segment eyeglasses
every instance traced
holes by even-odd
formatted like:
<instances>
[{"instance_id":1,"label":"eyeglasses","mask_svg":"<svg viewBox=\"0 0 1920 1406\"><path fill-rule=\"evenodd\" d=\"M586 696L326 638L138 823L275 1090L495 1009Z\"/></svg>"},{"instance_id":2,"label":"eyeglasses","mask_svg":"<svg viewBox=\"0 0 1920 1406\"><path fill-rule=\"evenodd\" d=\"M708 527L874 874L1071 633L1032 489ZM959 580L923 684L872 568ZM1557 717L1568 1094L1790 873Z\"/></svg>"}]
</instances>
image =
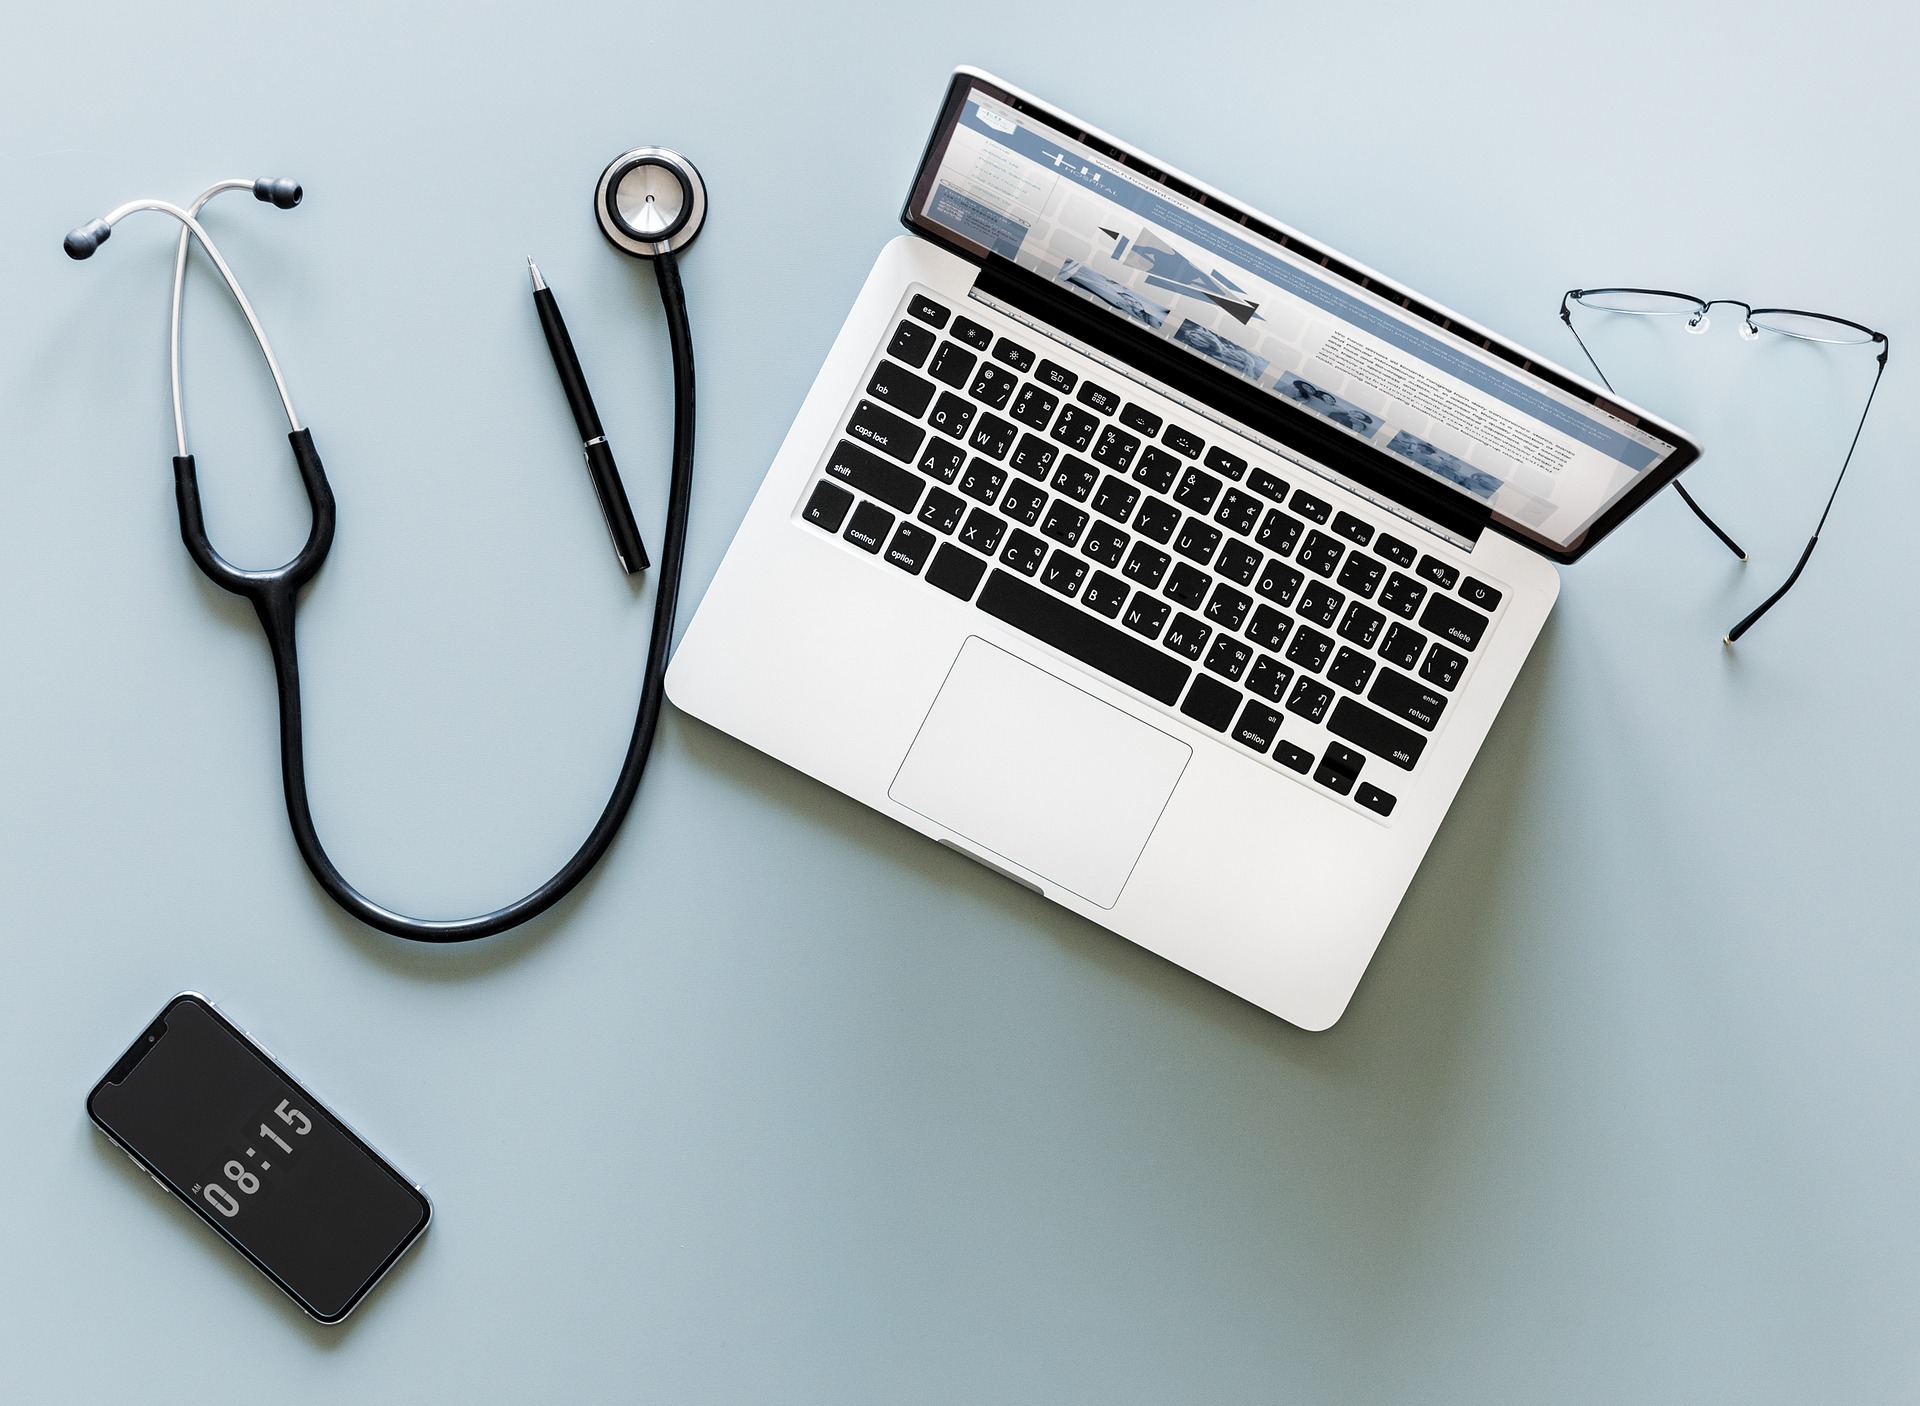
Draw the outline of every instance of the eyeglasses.
<instances>
[{"instance_id":1,"label":"eyeglasses","mask_svg":"<svg viewBox=\"0 0 1920 1406\"><path fill-rule=\"evenodd\" d=\"M1670 291L1634 288L1571 289L1563 296L1559 314L1604 385L1613 388L1573 323L1570 308L1574 302L1589 310L1646 317L1683 317L1689 333L1705 333L1710 325L1710 309L1725 305L1741 310L1740 336L1755 341L1766 333L1805 342L1839 345L1878 345L1876 373L1845 458L1815 530L1795 566L1782 585L1728 632L1723 641L1729 645L1738 640L1797 583L1813 552L1851 460L1888 359L1889 343L1887 335L1847 319L1786 308L1755 308L1743 301L1728 299L1709 300ZM1695 515L1744 563L1748 555L1702 508L1677 478L1672 485Z\"/></svg>"}]
</instances>

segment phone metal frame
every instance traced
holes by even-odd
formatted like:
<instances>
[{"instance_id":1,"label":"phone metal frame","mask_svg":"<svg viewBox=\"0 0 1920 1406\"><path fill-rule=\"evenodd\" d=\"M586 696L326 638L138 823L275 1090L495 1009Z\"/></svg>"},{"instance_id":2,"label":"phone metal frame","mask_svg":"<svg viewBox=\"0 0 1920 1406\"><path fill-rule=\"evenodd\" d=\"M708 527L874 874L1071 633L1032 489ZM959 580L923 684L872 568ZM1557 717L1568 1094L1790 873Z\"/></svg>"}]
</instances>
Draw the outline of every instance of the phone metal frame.
<instances>
[{"instance_id":1,"label":"phone metal frame","mask_svg":"<svg viewBox=\"0 0 1920 1406\"><path fill-rule=\"evenodd\" d=\"M433 1219L433 1203L418 1183L403 1175L393 1163L279 1064L248 1032L235 1025L203 994L189 990L173 995L87 1095L86 1110L96 1129L137 1164L156 1184L189 1209L314 1320L331 1326L343 1322L425 1232ZM174 1184L141 1154L112 1131L95 1111L94 1098L104 1086L124 1080L150 1049L149 1034L163 1034L167 1017L180 1003L195 1003L281 1079L305 1096L317 1114L325 1118L416 1197L424 1213L419 1223L337 1313L331 1316L321 1313L227 1229L220 1218Z\"/></svg>"}]
</instances>

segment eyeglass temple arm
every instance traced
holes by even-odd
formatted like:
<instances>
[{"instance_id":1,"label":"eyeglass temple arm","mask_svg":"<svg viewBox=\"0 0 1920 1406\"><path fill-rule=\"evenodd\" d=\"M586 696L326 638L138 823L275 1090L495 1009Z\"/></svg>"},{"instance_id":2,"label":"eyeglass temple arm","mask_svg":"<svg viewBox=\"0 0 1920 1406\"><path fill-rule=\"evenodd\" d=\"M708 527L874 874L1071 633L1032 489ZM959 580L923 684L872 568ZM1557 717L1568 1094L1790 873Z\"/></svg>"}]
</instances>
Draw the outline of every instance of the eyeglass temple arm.
<instances>
[{"instance_id":1,"label":"eyeglass temple arm","mask_svg":"<svg viewBox=\"0 0 1920 1406\"><path fill-rule=\"evenodd\" d=\"M1875 334L1882 346L1877 358L1876 375L1839 474L1813 534L1792 571L1782 585L1728 632L1723 642L1728 645L1735 643L1796 584L1813 553L1851 461L1887 363L1890 346L1885 335Z\"/></svg>"},{"instance_id":2,"label":"eyeglass temple arm","mask_svg":"<svg viewBox=\"0 0 1920 1406\"><path fill-rule=\"evenodd\" d=\"M1742 563L1748 560L1747 552L1712 519L1677 479L1671 485L1695 515ZM1591 366L1609 391L1615 390L1581 337L1570 315L1570 302L1584 290L1574 289L1564 294L1560 308L1560 316Z\"/></svg>"}]
</instances>

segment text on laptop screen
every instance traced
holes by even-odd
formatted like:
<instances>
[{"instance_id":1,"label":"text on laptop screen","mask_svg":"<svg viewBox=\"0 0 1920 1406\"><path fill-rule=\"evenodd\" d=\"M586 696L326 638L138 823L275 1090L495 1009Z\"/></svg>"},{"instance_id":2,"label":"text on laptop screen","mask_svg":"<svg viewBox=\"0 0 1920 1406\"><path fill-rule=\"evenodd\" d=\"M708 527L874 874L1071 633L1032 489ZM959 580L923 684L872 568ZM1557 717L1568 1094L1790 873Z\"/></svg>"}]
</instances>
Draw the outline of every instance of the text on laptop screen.
<instances>
[{"instance_id":1,"label":"text on laptop screen","mask_svg":"<svg viewBox=\"0 0 1920 1406\"><path fill-rule=\"evenodd\" d=\"M1222 370L1292 402L1424 475L1484 504L1498 517L1561 547L1575 546L1598 517L1673 452L1674 446L1607 411L1533 376L1367 289L1181 195L977 89L962 104L919 218L1068 290Z\"/></svg>"}]
</instances>

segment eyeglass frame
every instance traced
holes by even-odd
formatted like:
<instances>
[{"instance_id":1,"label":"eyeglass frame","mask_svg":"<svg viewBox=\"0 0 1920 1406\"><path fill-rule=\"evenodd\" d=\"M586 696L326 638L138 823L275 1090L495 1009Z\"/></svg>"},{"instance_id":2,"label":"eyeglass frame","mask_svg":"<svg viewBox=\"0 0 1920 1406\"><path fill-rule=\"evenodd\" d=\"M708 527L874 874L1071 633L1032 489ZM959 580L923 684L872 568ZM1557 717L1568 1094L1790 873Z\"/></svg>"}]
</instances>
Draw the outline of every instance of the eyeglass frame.
<instances>
[{"instance_id":1,"label":"eyeglass frame","mask_svg":"<svg viewBox=\"0 0 1920 1406\"><path fill-rule=\"evenodd\" d=\"M1686 316L1679 308L1671 312L1595 307L1583 302L1589 294L1627 293L1676 299L1695 305L1688 322L1689 330L1697 328L1715 306L1733 306L1742 309L1743 331L1756 340L1763 331L1820 345L1878 346L1876 372L1846 455L1813 534L1784 583L1725 634L1722 644L1732 646L1796 584L1813 553L1851 461L1889 359L1890 341L1887 335L1853 320L1829 314L1782 307L1755 307L1739 299L1707 299L1670 290L1623 287L1569 289L1563 294L1558 314L1607 390L1615 390L1571 320L1570 303L1577 302L1595 312L1610 312L1628 316ZM1778 313L1836 323L1866 334L1865 341L1842 341L1808 337L1773 326L1755 325L1754 318ZM1745 564L1748 554L1704 510L1676 477L1671 484L1694 514Z\"/></svg>"}]
</instances>

